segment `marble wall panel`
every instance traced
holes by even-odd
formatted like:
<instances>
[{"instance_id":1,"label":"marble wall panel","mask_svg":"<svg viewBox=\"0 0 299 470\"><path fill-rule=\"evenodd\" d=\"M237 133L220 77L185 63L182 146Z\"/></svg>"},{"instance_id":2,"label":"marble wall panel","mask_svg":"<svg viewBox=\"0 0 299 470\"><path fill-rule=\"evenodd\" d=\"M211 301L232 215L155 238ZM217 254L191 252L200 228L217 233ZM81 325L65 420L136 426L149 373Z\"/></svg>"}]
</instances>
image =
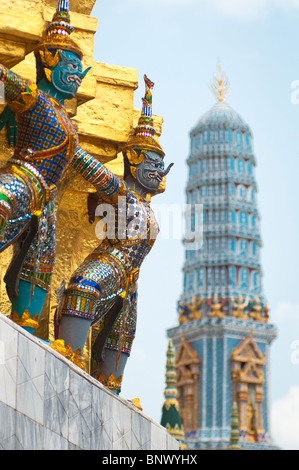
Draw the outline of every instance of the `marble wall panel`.
<instances>
[{"instance_id":1,"label":"marble wall panel","mask_svg":"<svg viewBox=\"0 0 299 470\"><path fill-rule=\"evenodd\" d=\"M1 425L0 426L0 450L13 450L17 448L17 442L15 433L16 411L12 408L6 405L0 401L0 421Z\"/></svg>"},{"instance_id":2,"label":"marble wall panel","mask_svg":"<svg viewBox=\"0 0 299 470\"><path fill-rule=\"evenodd\" d=\"M165 429L145 415L124 399L115 396L101 384L53 350L44 342L26 332L0 313L0 450L69 450L73 449L90 450L178 450L178 444Z\"/></svg>"},{"instance_id":3,"label":"marble wall panel","mask_svg":"<svg viewBox=\"0 0 299 470\"><path fill-rule=\"evenodd\" d=\"M1 321L0 336L0 402L4 403L14 408L16 407L16 390L17 374L18 352L18 332L14 329L9 327L7 323Z\"/></svg>"}]
</instances>

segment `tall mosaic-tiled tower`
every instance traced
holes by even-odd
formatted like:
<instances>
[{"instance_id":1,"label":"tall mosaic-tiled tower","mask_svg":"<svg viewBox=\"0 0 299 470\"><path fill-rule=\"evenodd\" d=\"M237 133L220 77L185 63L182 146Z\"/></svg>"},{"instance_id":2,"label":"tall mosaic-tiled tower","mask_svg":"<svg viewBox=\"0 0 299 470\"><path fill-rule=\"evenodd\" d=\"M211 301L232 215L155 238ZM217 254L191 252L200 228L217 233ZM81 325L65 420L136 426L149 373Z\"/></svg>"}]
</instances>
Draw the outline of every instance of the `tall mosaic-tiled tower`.
<instances>
[{"instance_id":1,"label":"tall mosaic-tiled tower","mask_svg":"<svg viewBox=\"0 0 299 470\"><path fill-rule=\"evenodd\" d=\"M198 122L190 132L191 144L188 160L189 176L186 189L187 203L192 206L191 214L201 213L203 219L192 216L191 227L197 235L201 230L202 219L203 235L201 246L196 247L186 238L184 242L185 252L183 292L178 303L178 326L167 331L176 351L176 372L179 405L188 448L229 448L232 407L237 402L237 408L241 448L266 449L274 447L269 430L269 347L276 334L276 328L269 323L269 314L262 286L260 218L257 206L257 184L255 178L256 161L253 149L253 137L250 128L244 121L226 102L229 84L219 68L212 85L217 102Z\"/></svg>"}]
</instances>

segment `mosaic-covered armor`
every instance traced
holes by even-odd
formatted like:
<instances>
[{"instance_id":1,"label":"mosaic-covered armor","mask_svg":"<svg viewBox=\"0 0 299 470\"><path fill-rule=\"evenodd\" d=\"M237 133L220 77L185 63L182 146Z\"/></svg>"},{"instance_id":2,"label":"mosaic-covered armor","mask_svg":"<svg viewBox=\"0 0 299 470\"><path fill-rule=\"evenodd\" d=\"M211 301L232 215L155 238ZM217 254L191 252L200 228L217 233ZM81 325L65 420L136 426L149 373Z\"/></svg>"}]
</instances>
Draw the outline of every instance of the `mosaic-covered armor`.
<instances>
[{"instance_id":1,"label":"mosaic-covered armor","mask_svg":"<svg viewBox=\"0 0 299 470\"><path fill-rule=\"evenodd\" d=\"M122 377L126 362L130 354L136 328L137 281L141 264L153 246L159 231L158 225L150 206L149 195L157 194L164 186L164 182L171 165L164 171L164 153L159 144L152 126L151 91L153 84L145 76L146 94L143 102L142 115L134 134L123 150L125 169L124 179L119 179L106 169L106 186L99 190L97 215L105 215L100 224L100 228L105 225L106 231L96 231L102 242L85 260L73 274L61 300L58 314L59 330L58 338L71 346L72 350L83 349L90 328L92 325L93 358L91 368L92 374L105 385L116 393L120 393ZM90 163L85 167L90 169Z\"/></svg>"},{"instance_id":2,"label":"mosaic-covered armor","mask_svg":"<svg viewBox=\"0 0 299 470\"><path fill-rule=\"evenodd\" d=\"M56 241L55 224L55 195L60 182L68 167L72 166L99 190L103 190L115 182L110 180L105 167L80 149L76 132L64 106L64 100L75 96L80 85L88 70L82 71L82 53L79 47L70 36L73 29L70 24L69 5L68 0L59 0L57 10L44 38L35 51L37 68L37 84L20 77L0 64L0 80L4 86L6 102L14 113L17 124L17 138L13 156L0 171L0 251L14 244L14 255L5 277L8 292L12 305L12 319L32 333L38 325L38 321L51 280L55 262Z\"/></svg>"}]
</instances>

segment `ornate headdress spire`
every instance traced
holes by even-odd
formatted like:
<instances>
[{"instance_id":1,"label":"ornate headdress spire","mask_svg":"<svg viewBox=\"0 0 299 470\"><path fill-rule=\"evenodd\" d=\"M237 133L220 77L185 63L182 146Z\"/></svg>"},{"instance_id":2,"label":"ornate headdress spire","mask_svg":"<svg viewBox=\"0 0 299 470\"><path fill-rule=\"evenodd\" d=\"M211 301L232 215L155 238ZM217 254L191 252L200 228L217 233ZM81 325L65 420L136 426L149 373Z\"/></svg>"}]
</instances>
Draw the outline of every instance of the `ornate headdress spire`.
<instances>
[{"instance_id":1,"label":"ornate headdress spire","mask_svg":"<svg viewBox=\"0 0 299 470\"><path fill-rule=\"evenodd\" d=\"M214 82L211 83L210 87L213 93L216 97L219 103L220 102L224 102L229 95L230 95L231 91L228 91L230 85L227 78L225 74L221 72L221 67L219 63L218 68L218 75L214 74Z\"/></svg>"},{"instance_id":2,"label":"ornate headdress spire","mask_svg":"<svg viewBox=\"0 0 299 470\"><path fill-rule=\"evenodd\" d=\"M48 27L45 36L41 42L35 50L36 54L41 51L52 49L60 49L74 52L82 58L83 54L79 46L70 36L74 29L71 25L70 19L70 15L69 0L58 0L58 3L56 11L53 17L52 21Z\"/></svg>"},{"instance_id":3,"label":"ornate headdress spire","mask_svg":"<svg viewBox=\"0 0 299 470\"><path fill-rule=\"evenodd\" d=\"M145 88L145 97L141 99L143 104L142 107L141 116L139 119L138 125L136 129L136 133L138 133L142 135L146 135L150 137L155 135L156 132L153 126L152 109L152 88L154 87L154 83L148 79L148 77L144 74Z\"/></svg>"},{"instance_id":4,"label":"ornate headdress spire","mask_svg":"<svg viewBox=\"0 0 299 470\"><path fill-rule=\"evenodd\" d=\"M52 22L49 27L47 31L48 35L54 34L58 34L67 36L71 34L74 29L70 23L69 4L69 0L59 0L56 11L53 17Z\"/></svg>"},{"instance_id":5,"label":"ornate headdress spire","mask_svg":"<svg viewBox=\"0 0 299 470\"><path fill-rule=\"evenodd\" d=\"M142 101L142 108L141 115L139 119L137 127L135 128L133 136L129 139L122 152L126 152L130 163L134 164L139 163L134 161L134 157L130 159L130 153L132 154L133 151L129 152L132 148L136 149L138 148L143 149L145 148L159 153L164 157L165 155L159 143L156 135L156 131L154 127L152 113L152 90L154 86L154 83L148 79L148 77L144 74L145 90L145 95Z\"/></svg>"}]
</instances>

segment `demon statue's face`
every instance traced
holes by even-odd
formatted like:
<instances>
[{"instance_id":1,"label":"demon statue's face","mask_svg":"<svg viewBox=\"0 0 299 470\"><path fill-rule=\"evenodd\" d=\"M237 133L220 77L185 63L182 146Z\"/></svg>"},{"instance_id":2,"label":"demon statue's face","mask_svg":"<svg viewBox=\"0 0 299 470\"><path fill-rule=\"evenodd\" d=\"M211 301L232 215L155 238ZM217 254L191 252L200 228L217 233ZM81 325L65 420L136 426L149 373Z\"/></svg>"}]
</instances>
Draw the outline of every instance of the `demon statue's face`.
<instances>
[{"instance_id":1,"label":"demon statue's face","mask_svg":"<svg viewBox=\"0 0 299 470\"><path fill-rule=\"evenodd\" d=\"M165 171L163 156L159 153L152 150L133 151L131 149L130 158L130 172L137 184L148 194L153 195L164 191L166 177L174 163L171 163ZM133 154L133 160L131 159Z\"/></svg>"},{"instance_id":2,"label":"demon statue's face","mask_svg":"<svg viewBox=\"0 0 299 470\"><path fill-rule=\"evenodd\" d=\"M151 193L157 191L160 185L165 174L164 169L164 164L163 157L159 154L153 151L145 151L143 161L136 166L136 179L140 185Z\"/></svg>"},{"instance_id":3,"label":"demon statue's face","mask_svg":"<svg viewBox=\"0 0 299 470\"><path fill-rule=\"evenodd\" d=\"M86 69L83 73L82 62L79 56L75 53L70 51L66 51L60 50L59 53L60 59L56 66L52 70L51 79L52 83L55 88L60 94L65 99L71 99L75 97L77 93L79 87L90 68Z\"/></svg>"}]
</instances>

